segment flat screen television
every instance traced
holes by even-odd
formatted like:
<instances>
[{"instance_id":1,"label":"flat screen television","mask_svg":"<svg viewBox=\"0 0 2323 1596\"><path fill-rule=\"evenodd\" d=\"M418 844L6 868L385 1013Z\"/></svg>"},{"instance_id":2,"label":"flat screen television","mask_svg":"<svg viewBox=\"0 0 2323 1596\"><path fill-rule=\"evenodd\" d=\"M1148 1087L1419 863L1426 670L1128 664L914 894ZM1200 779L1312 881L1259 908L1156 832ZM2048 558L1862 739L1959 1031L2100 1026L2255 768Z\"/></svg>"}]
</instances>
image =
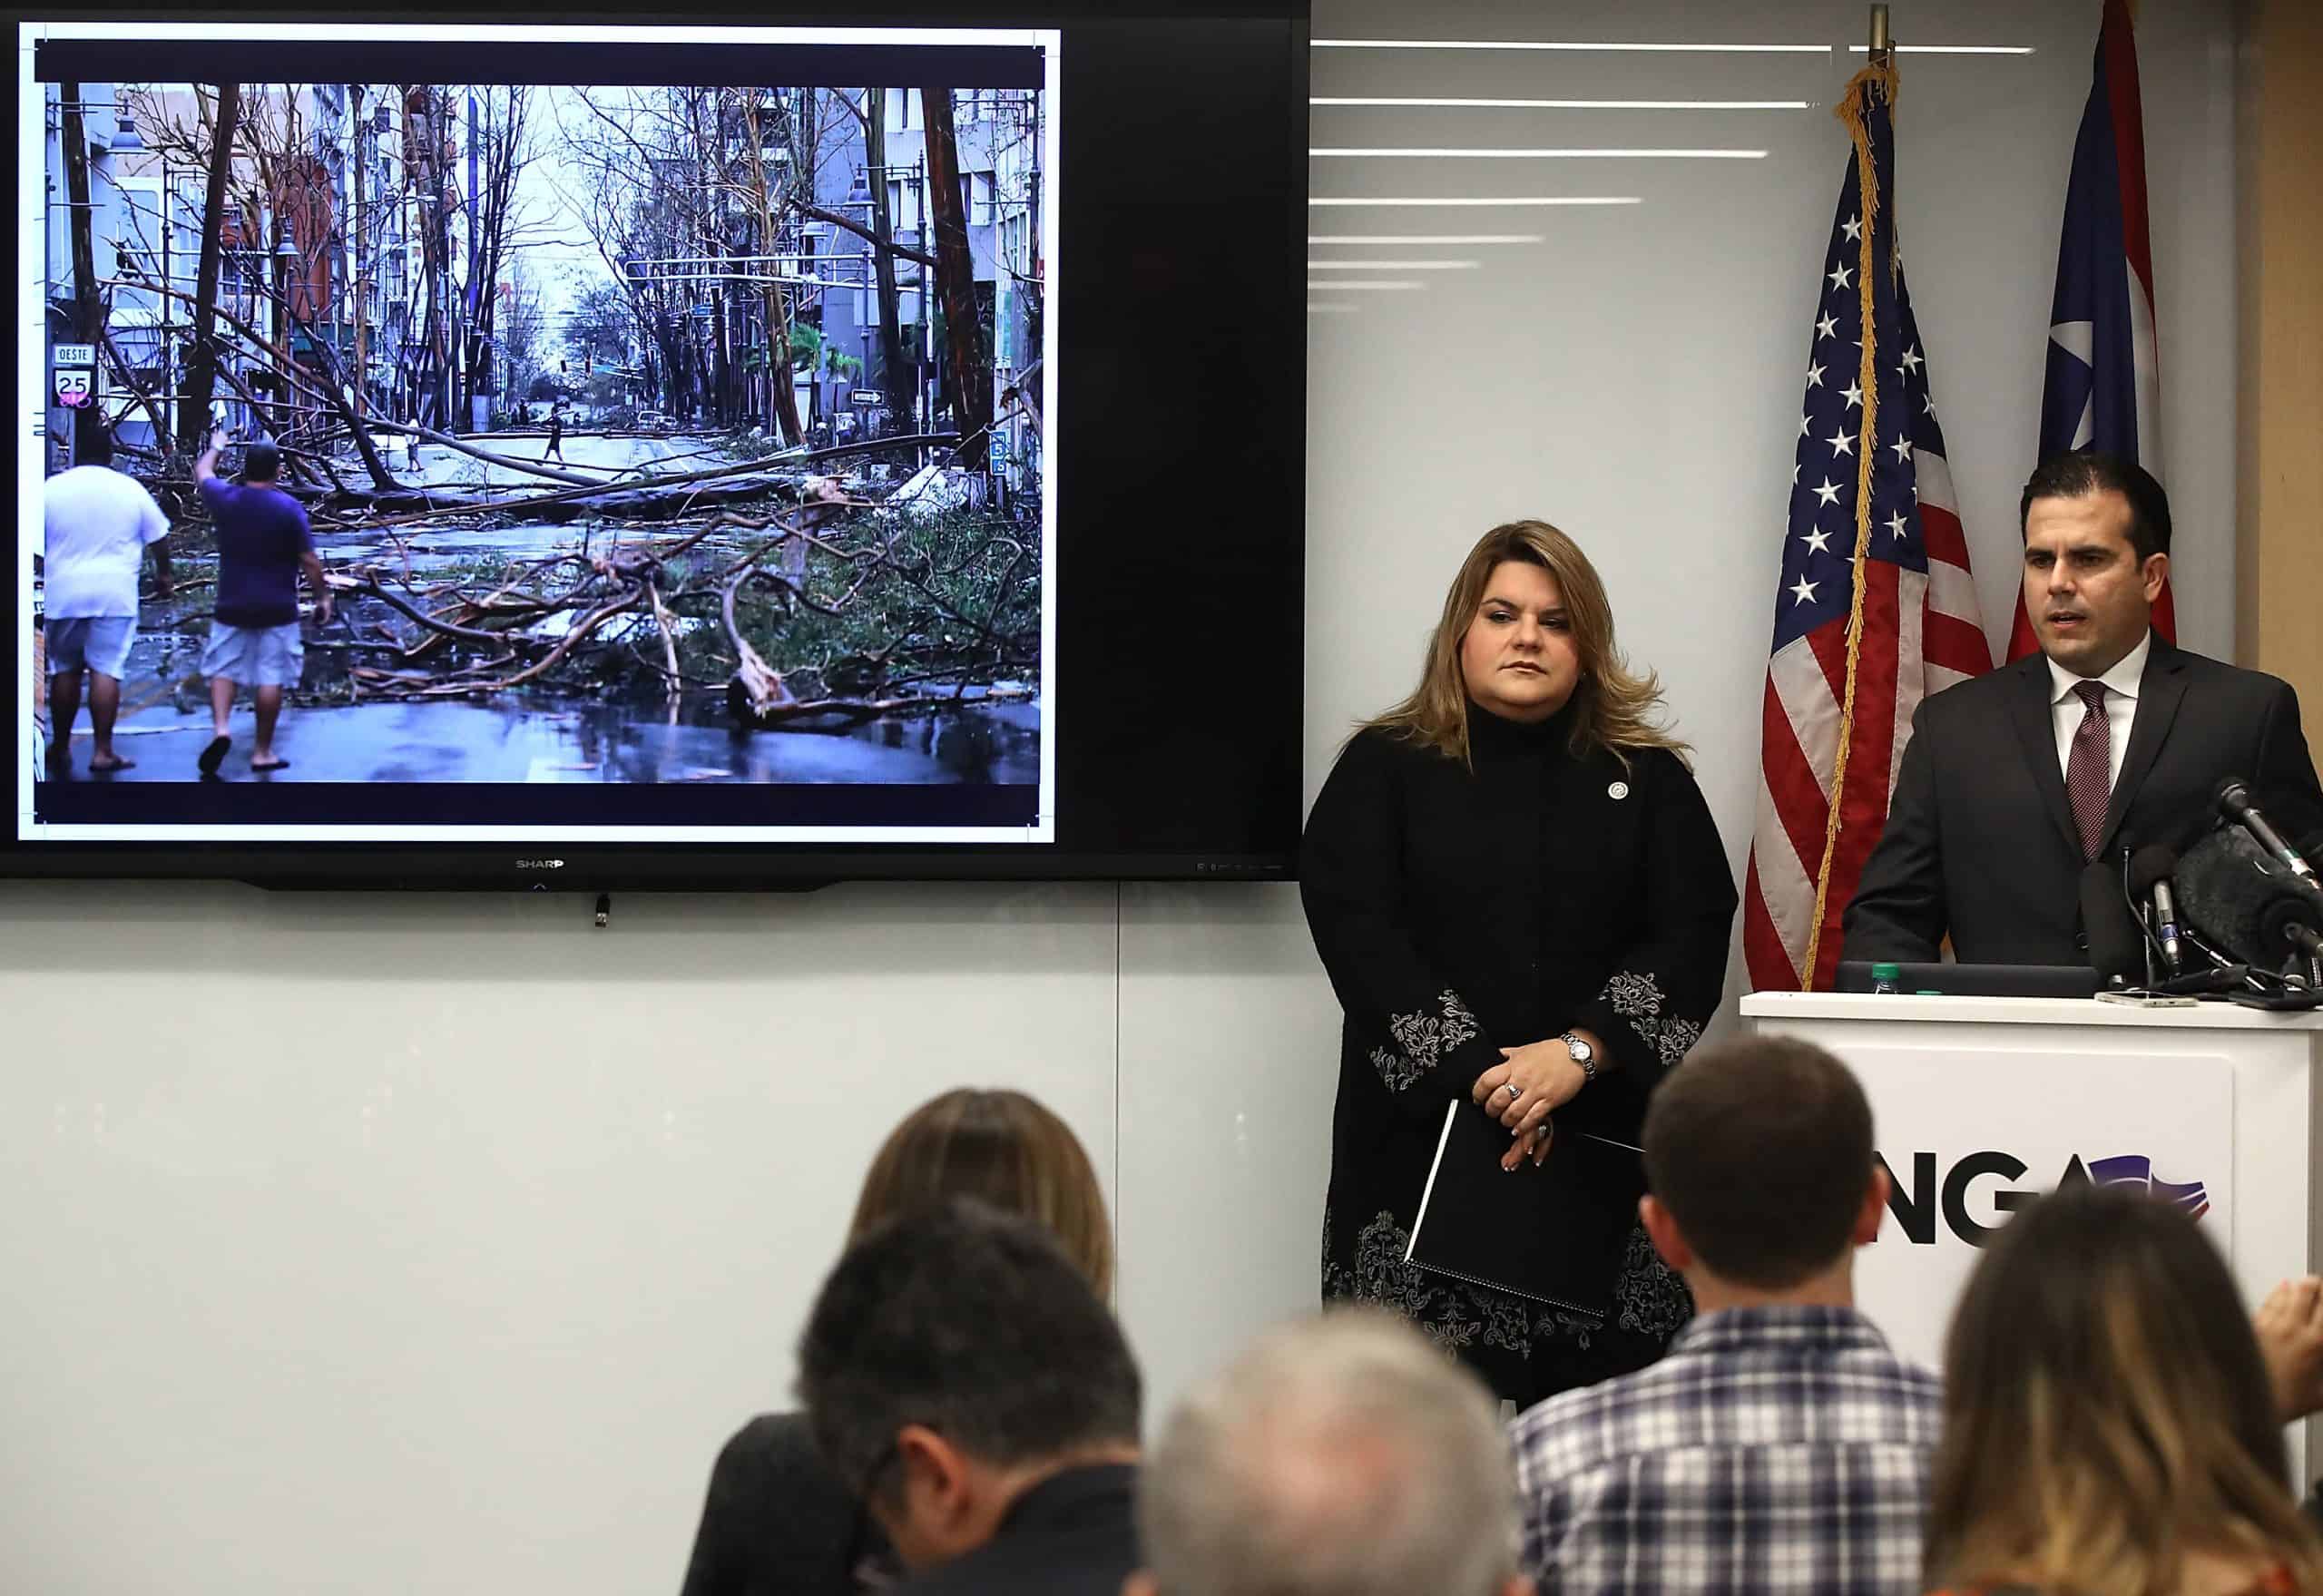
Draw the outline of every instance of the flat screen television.
<instances>
[{"instance_id":1,"label":"flat screen television","mask_svg":"<svg viewBox=\"0 0 2323 1596\"><path fill-rule=\"evenodd\" d=\"M231 878L283 886L774 888L854 877L1272 878L1291 873L1301 791L1306 9L1086 3L1085 11L927 5L662 24L529 13L350 22L321 10L21 23L15 80L20 256L6 693L15 708L0 875Z\"/></svg>"}]
</instances>

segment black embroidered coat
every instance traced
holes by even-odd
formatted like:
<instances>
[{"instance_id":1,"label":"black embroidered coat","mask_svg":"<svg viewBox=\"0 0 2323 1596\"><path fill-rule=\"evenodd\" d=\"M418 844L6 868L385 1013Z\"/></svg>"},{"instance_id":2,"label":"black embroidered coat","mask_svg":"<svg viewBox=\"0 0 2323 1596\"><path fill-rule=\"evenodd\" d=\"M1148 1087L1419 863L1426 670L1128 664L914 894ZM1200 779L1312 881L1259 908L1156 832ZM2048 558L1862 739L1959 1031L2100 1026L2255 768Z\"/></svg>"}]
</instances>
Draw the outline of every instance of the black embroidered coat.
<instances>
[{"instance_id":1,"label":"black embroidered coat","mask_svg":"<svg viewBox=\"0 0 2323 1596\"><path fill-rule=\"evenodd\" d=\"M1323 1297L1369 1300L1402 1312L1478 1368L1501 1394L1524 1402L1604 1374L1605 1341L1623 1366L1649 1361L1691 1315L1691 1301L1633 1225L1638 1182L1591 1190L1561 1222L1631 1233L1611 1297L1612 1321L1420 1271L1402 1259L1448 1101L1466 1101L1478 1074L1502 1061L1499 1052L1583 1027L1603 1039L1614 1064L1555 1116L1559 1134L1585 1130L1634 1144L1650 1089L1698 1040L1721 997L1736 896L1723 847L1701 791L1680 758L1663 749L1573 752L1568 713L1533 727L1502 720L1469 706L1473 769L1377 730L1360 731L1344 749L1309 817L1301 859L1302 896L1316 945L1345 1012L1323 1248ZM1506 1176L1508 1203L1541 1199L1531 1167ZM1492 1215L1444 1215L1449 1223L1489 1225Z\"/></svg>"}]
</instances>

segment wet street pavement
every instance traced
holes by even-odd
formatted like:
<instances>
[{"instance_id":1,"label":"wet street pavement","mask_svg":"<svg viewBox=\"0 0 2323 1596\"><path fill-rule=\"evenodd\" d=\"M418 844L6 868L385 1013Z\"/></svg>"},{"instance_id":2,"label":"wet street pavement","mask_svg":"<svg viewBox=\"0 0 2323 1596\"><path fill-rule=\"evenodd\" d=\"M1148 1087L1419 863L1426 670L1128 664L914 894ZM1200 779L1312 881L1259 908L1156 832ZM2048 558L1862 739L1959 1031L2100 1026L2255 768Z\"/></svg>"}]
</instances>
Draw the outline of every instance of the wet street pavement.
<instances>
[{"instance_id":1,"label":"wet street pavement","mask_svg":"<svg viewBox=\"0 0 2323 1596\"><path fill-rule=\"evenodd\" d=\"M678 474L711 469L732 463L734 457L701 437L613 435L566 432L562 441L562 459L551 457L544 465L611 481L617 475ZM558 491L564 485L553 479L489 464L438 444L421 443L417 467L412 466L402 437L379 433L373 440L397 479L412 486L488 488L495 497ZM476 448L509 458L539 462L547 444L545 434L477 434L465 439Z\"/></svg>"},{"instance_id":2,"label":"wet street pavement","mask_svg":"<svg viewBox=\"0 0 2323 1596\"><path fill-rule=\"evenodd\" d=\"M248 703L238 704L230 724L234 745L220 774L228 780L404 782L842 783L919 784L1038 781L1038 710L1030 703L998 704L867 725L842 734L774 732L737 735L718 725L669 724L647 710L588 702L564 708L445 701L286 710L277 731L275 751L291 762L287 769L255 775L249 768L253 723ZM115 751L136 761L135 769L93 778L87 769L92 746L84 710L74 737L74 779L177 781L197 779L195 761L211 732L207 709L185 711L166 701L123 718L115 730Z\"/></svg>"},{"instance_id":3,"label":"wet street pavement","mask_svg":"<svg viewBox=\"0 0 2323 1596\"><path fill-rule=\"evenodd\" d=\"M253 714L245 693L230 720L232 747L220 773L228 781L407 783L1034 783L1039 779L1039 706L1019 700L870 723L843 731L738 733L702 699L691 700L687 723L671 723L666 704L515 695L499 701L369 702L285 708L274 746L287 769L252 773ZM75 724L69 779L144 782L196 780L196 759L211 736L206 693L198 675L205 623L171 629L172 606L148 604L126 675L115 749L135 768L93 777L88 768L93 746L85 708ZM379 533L319 534L318 545L334 569L371 558L387 566L408 557L415 575L432 569L528 560L560 552L603 553L615 534L605 526L522 524L487 528L411 527L401 547ZM698 439L566 436L564 448L572 465L683 471L720 463ZM529 492L554 485L425 444L412 481ZM307 624L309 690L343 672L347 622L319 632ZM475 440L486 449L535 457L545 439L489 436ZM207 571L208 561L181 563L181 578ZM406 455L397 442L390 459L402 475Z\"/></svg>"}]
</instances>

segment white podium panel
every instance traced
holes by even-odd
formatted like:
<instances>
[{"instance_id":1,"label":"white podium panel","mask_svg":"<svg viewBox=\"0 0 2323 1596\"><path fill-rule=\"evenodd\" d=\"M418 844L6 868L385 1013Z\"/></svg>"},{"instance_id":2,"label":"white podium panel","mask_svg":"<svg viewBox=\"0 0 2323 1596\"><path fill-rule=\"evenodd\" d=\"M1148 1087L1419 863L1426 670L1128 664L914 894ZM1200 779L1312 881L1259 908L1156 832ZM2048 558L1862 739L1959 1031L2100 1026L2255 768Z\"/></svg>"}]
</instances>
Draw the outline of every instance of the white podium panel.
<instances>
[{"instance_id":1,"label":"white podium panel","mask_svg":"<svg viewBox=\"0 0 2323 1596\"><path fill-rule=\"evenodd\" d=\"M1756 1033L1798 1036L1827 1047L1854 1069L1872 1102L1877 1146L1895 1185L1879 1239L1858 1256L1858 1300L1903 1354L1938 1366L1952 1307L1988 1238L2024 1199L2072 1180L2137 1183L2195 1213L2226 1257L2249 1308L2281 1279L2311 1270L2323 1222L2313 1169L2318 1128L2315 1079L2323 1016L2269 1013L2220 1004L2151 1010L2080 1000L1768 993L1742 999L1743 1023Z\"/></svg>"}]
</instances>

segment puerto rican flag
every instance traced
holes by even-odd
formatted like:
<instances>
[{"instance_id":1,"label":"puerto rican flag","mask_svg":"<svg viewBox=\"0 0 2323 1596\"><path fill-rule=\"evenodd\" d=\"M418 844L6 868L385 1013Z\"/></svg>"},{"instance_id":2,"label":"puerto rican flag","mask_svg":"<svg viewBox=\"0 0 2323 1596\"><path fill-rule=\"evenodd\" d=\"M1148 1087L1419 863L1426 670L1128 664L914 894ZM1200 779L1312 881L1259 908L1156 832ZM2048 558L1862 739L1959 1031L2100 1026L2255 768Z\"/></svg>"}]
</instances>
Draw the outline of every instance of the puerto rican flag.
<instances>
[{"instance_id":1,"label":"puerto rican flag","mask_svg":"<svg viewBox=\"0 0 2323 1596\"><path fill-rule=\"evenodd\" d=\"M2126 0L2104 0L2089 97L2078 133L2068 187L2048 338L2038 459L2068 450L2093 448L2133 461L2161 479L2157 341L2137 59ZM2020 592L2007 655L2013 661L2039 648ZM2155 630L2174 642L2174 605L2166 583L2152 613Z\"/></svg>"},{"instance_id":2,"label":"puerto rican flag","mask_svg":"<svg viewBox=\"0 0 2323 1596\"><path fill-rule=\"evenodd\" d=\"M1897 250L1893 205L1892 67L1873 66L1852 81L1839 112L1856 142L1828 246L1810 343L1762 713L1762 782L1744 900L1744 951L1753 989L1827 989L1839 956L1839 918L1880 833L1914 713L1924 696L1992 668L1925 357Z\"/></svg>"}]
</instances>

